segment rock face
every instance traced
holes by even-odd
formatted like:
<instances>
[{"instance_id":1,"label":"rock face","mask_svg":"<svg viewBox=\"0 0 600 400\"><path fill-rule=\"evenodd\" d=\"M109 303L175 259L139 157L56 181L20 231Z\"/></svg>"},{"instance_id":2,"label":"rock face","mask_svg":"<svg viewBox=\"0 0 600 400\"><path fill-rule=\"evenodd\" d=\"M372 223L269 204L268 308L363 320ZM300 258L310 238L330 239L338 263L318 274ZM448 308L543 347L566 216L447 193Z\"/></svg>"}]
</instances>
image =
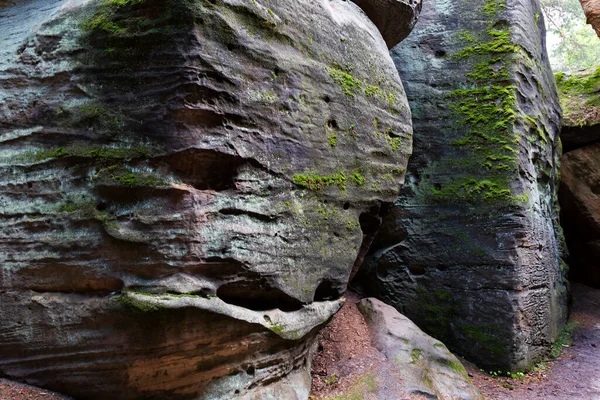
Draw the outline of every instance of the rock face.
<instances>
[{"instance_id":1,"label":"rock face","mask_svg":"<svg viewBox=\"0 0 600 400\"><path fill-rule=\"evenodd\" d=\"M374 298L368 298L362 300L357 306L364 316L372 336L374 344L387 358L395 363L406 387L407 395L422 395L428 398L443 400L461 399L465 400L472 399L484 400L478 389L473 386L462 363L448 350L444 344L427 335L406 317L400 314L397 310Z\"/></svg>"},{"instance_id":2,"label":"rock face","mask_svg":"<svg viewBox=\"0 0 600 400\"><path fill-rule=\"evenodd\" d=\"M422 6L421 0L352 0L366 13L370 20L375 23L386 43L390 49L407 37L414 27L420 14Z\"/></svg>"},{"instance_id":3,"label":"rock face","mask_svg":"<svg viewBox=\"0 0 600 400\"><path fill-rule=\"evenodd\" d=\"M600 163L600 82L600 68L595 71L588 71L567 75L560 73L555 76L559 91L560 101L564 112L561 136L565 152L562 158L561 181L559 196L561 207L561 218L569 251L570 278L588 285L600 287L600 233L599 182L598 169Z\"/></svg>"},{"instance_id":4,"label":"rock face","mask_svg":"<svg viewBox=\"0 0 600 400\"><path fill-rule=\"evenodd\" d=\"M600 142L566 153L562 159L560 198L562 219L570 255L569 264L571 268L570 277L589 286L600 287Z\"/></svg>"},{"instance_id":5,"label":"rock face","mask_svg":"<svg viewBox=\"0 0 600 400\"><path fill-rule=\"evenodd\" d=\"M585 16L586 14L588 24L591 24L594 29L600 38L600 3L596 0L579 0L584 10Z\"/></svg>"},{"instance_id":6,"label":"rock face","mask_svg":"<svg viewBox=\"0 0 600 400\"><path fill-rule=\"evenodd\" d=\"M206 398L304 399L308 397L310 353L317 329L337 310L354 262L365 254L386 209L397 196L411 149L411 115L400 79L377 28L355 4L340 0L255 0L18 0L0 5L0 210L3 217L0 223L0 375L66 393L79 399Z\"/></svg>"},{"instance_id":7,"label":"rock face","mask_svg":"<svg viewBox=\"0 0 600 400\"><path fill-rule=\"evenodd\" d=\"M415 156L410 160L407 180L395 207L385 220L365 264L353 284L365 294L375 296L392 305L451 349L482 366L513 370L523 369L546 353L565 322L567 293L565 264L560 257L564 247L557 215L557 176L560 154L558 139L560 125L558 101L544 43L545 27L538 1L525 0L456 0L450 1L434 0L425 5L416 30L392 54L405 84L414 119Z\"/></svg>"},{"instance_id":8,"label":"rock face","mask_svg":"<svg viewBox=\"0 0 600 400\"><path fill-rule=\"evenodd\" d=\"M600 67L594 71L582 71L571 74L557 73L556 80L561 105L563 112L561 137L564 153L600 141L600 93Z\"/></svg>"}]
</instances>

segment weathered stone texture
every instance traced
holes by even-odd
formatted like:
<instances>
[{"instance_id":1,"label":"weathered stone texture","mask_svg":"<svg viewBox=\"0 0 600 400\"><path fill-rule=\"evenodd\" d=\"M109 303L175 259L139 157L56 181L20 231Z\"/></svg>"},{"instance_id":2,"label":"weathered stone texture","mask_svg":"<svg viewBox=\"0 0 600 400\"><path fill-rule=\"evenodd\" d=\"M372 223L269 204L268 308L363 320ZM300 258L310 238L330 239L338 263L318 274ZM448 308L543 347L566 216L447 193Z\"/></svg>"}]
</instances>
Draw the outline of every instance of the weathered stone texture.
<instances>
[{"instance_id":1,"label":"weathered stone texture","mask_svg":"<svg viewBox=\"0 0 600 400\"><path fill-rule=\"evenodd\" d=\"M339 0L273 1L211 0L20 0L0 5L0 262L0 375L67 393L80 399L205 398L303 399L308 397L310 353L316 329L336 311L358 254L364 254L381 219L380 214L397 196L411 149L411 115L400 79L377 28L354 3Z\"/></svg>"},{"instance_id":2,"label":"weathered stone texture","mask_svg":"<svg viewBox=\"0 0 600 400\"><path fill-rule=\"evenodd\" d=\"M600 3L596 0L580 0L582 7L587 18L587 23L591 25L594 29L600 38Z\"/></svg>"},{"instance_id":3,"label":"weathered stone texture","mask_svg":"<svg viewBox=\"0 0 600 400\"><path fill-rule=\"evenodd\" d=\"M558 98L546 53L544 22L538 1L522 0L433 0L426 3L415 31L392 54L405 84L414 118L415 156L410 160L407 181L393 210L385 220L368 259L354 281L359 289L392 305L454 351L483 366L514 370L523 369L546 354L565 321L567 292L564 264L560 257L564 247L557 212L557 179L560 154L558 136L560 127Z\"/></svg>"},{"instance_id":4,"label":"weathered stone texture","mask_svg":"<svg viewBox=\"0 0 600 400\"><path fill-rule=\"evenodd\" d=\"M422 8L422 0L352 0L362 9L378 28L383 38L390 49L399 43L408 36L416 24Z\"/></svg>"},{"instance_id":5,"label":"weathered stone texture","mask_svg":"<svg viewBox=\"0 0 600 400\"><path fill-rule=\"evenodd\" d=\"M571 74L559 73L555 76L561 105L563 112L561 138L564 153L600 141L600 68L590 70L580 71Z\"/></svg>"},{"instance_id":6,"label":"weathered stone texture","mask_svg":"<svg viewBox=\"0 0 600 400\"><path fill-rule=\"evenodd\" d=\"M570 277L589 286L600 287L600 144L596 143L567 153L562 157L562 161L560 196L561 212L569 253Z\"/></svg>"},{"instance_id":7,"label":"weathered stone texture","mask_svg":"<svg viewBox=\"0 0 600 400\"><path fill-rule=\"evenodd\" d=\"M440 400L451 400L455 399L470 400L483 400L483 396L477 388L473 386L467 373L461 362L448 350L444 344L426 334L415 324L392 307L374 298L362 299L358 305L359 309L364 316L372 336L373 344L390 360L395 364L395 369L400 376L406 391L406 398L417 395Z\"/></svg>"},{"instance_id":8,"label":"weathered stone texture","mask_svg":"<svg viewBox=\"0 0 600 400\"><path fill-rule=\"evenodd\" d=\"M561 104L563 111L563 127L561 138L565 152L562 157L561 182L559 196L561 207L561 218L569 251L570 278L588 285L600 287L600 265L598 256L600 255L600 211L598 199L599 185L598 169L600 165L600 114L600 69L569 74L559 73L555 75Z\"/></svg>"}]
</instances>

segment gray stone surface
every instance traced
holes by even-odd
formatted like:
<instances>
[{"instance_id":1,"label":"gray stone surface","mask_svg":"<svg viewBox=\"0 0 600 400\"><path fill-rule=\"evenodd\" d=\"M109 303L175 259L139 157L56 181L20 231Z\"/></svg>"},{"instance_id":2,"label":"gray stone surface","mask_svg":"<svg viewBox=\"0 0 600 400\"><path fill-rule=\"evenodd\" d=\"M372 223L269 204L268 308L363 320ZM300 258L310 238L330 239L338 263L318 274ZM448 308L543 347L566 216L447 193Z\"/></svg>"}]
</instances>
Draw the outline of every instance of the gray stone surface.
<instances>
[{"instance_id":1,"label":"gray stone surface","mask_svg":"<svg viewBox=\"0 0 600 400\"><path fill-rule=\"evenodd\" d=\"M369 18L378 28L387 45L390 49L399 43L407 37L413 29L418 20L422 5L422 0L351 0L362 8Z\"/></svg>"},{"instance_id":2,"label":"gray stone surface","mask_svg":"<svg viewBox=\"0 0 600 400\"><path fill-rule=\"evenodd\" d=\"M448 400L460 399L465 400L483 400L483 396L477 388L473 386L464 367L458 359L448 350L444 344L426 334L407 318L392 307L374 298L362 299L358 305L359 309L364 316L372 336L373 343L388 359L393 361L400 376L407 395L421 395L431 399Z\"/></svg>"},{"instance_id":3,"label":"gray stone surface","mask_svg":"<svg viewBox=\"0 0 600 400\"><path fill-rule=\"evenodd\" d=\"M309 386L310 355L316 331L339 307L352 267L365 253L384 212L398 195L411 149L411 118L401 81L377 28L354 3L338 0L289 1L193 0L21 0L0 5L0 242L0 375L86 399L192 398L197 399L307 399Z\"/></svg>"},{"instance_id":4,"label":"gray stone surface","mask_svg":"<svg viewBox=\"0 0 600 400\"><path fill-rule=\"evenodd\" d=\"M407 181L394 208L384 222L368 260L353 283L366 294L375 296L394 306L430 334L445 343L452 350L484 367L517 370L525 368L546 354L565 321L567 296L566 267L561 258L564 248L561 230L558 223L557 184L560 150L558 140L560 128L558 99L546 53L544 20L537 1L523 0L433 0L425 3L416 30L392 52L406 88L414 118L415 140L414 157L410 160Z\"/></svg>"}]
</instances>

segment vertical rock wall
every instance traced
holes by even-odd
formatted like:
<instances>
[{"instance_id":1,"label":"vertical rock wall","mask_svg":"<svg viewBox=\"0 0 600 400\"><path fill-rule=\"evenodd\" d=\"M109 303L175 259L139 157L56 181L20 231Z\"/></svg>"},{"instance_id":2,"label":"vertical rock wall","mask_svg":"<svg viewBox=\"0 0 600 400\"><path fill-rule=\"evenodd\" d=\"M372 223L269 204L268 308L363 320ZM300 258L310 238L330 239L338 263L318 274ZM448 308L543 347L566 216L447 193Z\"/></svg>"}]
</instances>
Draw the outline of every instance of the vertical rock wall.
<instances>
[{"instance_id":1,"label":"vertical rock wall","mask_svg":"<svg viewBox=\"0 0 600 400\"><path fill-rule=\"evenodd\" d=\"M569 75L557 72L556 77L561 105L563 109L563 127L561 134L564 151L561 161L561 182L559 194L561 209L561 217L569 253L568 261L570 268L569 277L586 285L600 287L600 183L598 175L600 164L600 84L600 67L594 70L582 71Z\"/></svg>"},{"instance_id":2,"label":"vertical rock wall","mask_svg":"<svg viewBox=\"0 0 600 400\"><path fill-rule=\"evenodd\" d=\"M0 375L70 394L79 399L230 399L234 398L307 399L310 385L310 352L316 330L338 309L354 262L364 252L381 220L380 212L396 200L412 145L410 112L400 79L379 31L358 6L343 0L19 0L0 4Z\"/></svg>"},{"instance_id":3,"label":"vertical rock wall","mask_svg":"<svg viewBox=\"0 0 600 400\"><path fill-rule=\"evenodd\" d=\"M563 241L558 221L557 186L560 151L558 142L560 110L545 46L545 26L537 0L431 0L424 5L420 20L410 37L391 52L405 84L414 119L415 155L410 160L407 181L390 215L386 218L366 263L355 280L356 286L394 306L452 349L483 366L514 370L525 368L546 353L565 321L567 292L565 264L561 260Z\"/></svg>"}]
</instances>

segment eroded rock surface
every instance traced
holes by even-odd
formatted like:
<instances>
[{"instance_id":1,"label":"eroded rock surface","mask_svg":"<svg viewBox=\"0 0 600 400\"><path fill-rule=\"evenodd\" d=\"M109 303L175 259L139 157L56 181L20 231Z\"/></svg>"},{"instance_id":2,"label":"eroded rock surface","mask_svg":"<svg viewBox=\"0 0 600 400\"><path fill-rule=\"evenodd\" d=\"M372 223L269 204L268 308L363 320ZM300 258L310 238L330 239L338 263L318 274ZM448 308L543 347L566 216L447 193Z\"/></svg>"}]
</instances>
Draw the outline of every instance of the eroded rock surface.
<instances>
[{"instance_id":1,"label":"eroded rock surface","mask_svg":"<svg viewBox=\"0 0 600 400\"><path fill-rule=\"evenodd\" d=\"M544 20L538 2L527 0L435 0L425 4L416 30L392 52L405 85L414 117L415 155L410 161L406 184L373 245L370 257L354 282L363 293L380 298L397 309L430 334L445 343L450 349L482 366L507 370L521 370L545 355L558 334L566 318L567 285L565 265L560 256L564 249L562 235L558 222L557 180L560 151L559 145L560 115L557 95L546 52Z\"/></svg>"},{"instance_id":2,"label":"eroded rock surface","mask_svg":"<svg viewBox=\"0 0 600 400\"><path fill-rule=\"evenodd\" d=\"M600 287L600 146L600 142L592 145L583 147L565 154L562 159L560 198L562 219L570 255L569 260L571 278L589 286Z\"/></svg>"},{"instance_id":3,"label":"eroded rock surface","mask_svg":"<svg viewBox=\"0 0 600 400\"><path fill-rule=\"evenodd\" d=\"M354 3L338 0L287 1L192 0L21 0L0 5L0 211L3 217L0 226L0 374L82 399L207 398L302 399L308 397L310 353L317 329L340 307L340 299L355 261L364 255L387 207L397 196L411 149L411 116L400 80L377 28Z\"/></svg>"},{"instance_id":4,"label":"eroded rock surface","mask_svg":"<svg viewBox=\"0 0 600 400\"><path fill-rule=\"evenodd\" d=\"M357 307L363 315L371 333L373 343L388 359L395 363L402 380L407 395L422 395L428 398L443 400L462 399L484 400L477 388L473 386L463 365L442 343L426 334L410 320L401 314L394 308L374 298L362 299Z\"/></svg>"},{"instance_id":5,"label":"eroded rock surface","mask_svg":"<svg viewBox=\"0 0 600 400\"><path fill-rule=\"evenodd\" d=\"M556 80L561 105L563 112L561 138L564 153L600 141L600 69L595 70L581 71L572 74L556 73Z\"/></svg>"},{"instance_id":6,"label":"eroded rock surface","mask_svg":"<svg viewBox=\"0 0 600 400\"><path fill-rule=\"evenodd\" d=\"M561 217L569 252L570 278L600 288L600 215L599 210L600 178L597 172L600 165L600 75L600 69L583 71L568 75L561 73L556 74L556 80L563 112L563 127L561 138L565 152L562 157L561 182L559 196L561 207Z\"/></svg>"},{"instance_id":7,"label":"eroded rock surface","mask_svg":"<svg viewBox=\"0 0 600 400\"><path fill-rule=\"evenodd\" d=\"M390 49L399 43L408 36L413 29L418 20L422 6L422 0L351 0L355 3L368 15L369 19L375 23L386 43Z\"/></svg>"},{"instance_id":8,"label":"eroded rock surface","mask_svg":"<svg viewBox=\"0 0 600 400\"><path fill-rule=\"evenodd\" d=\"M592 26L600 38L600 3L596 0L579 0L582 6L587 19L588 24L592 25Z\"/></svg>"}]
</instances>

